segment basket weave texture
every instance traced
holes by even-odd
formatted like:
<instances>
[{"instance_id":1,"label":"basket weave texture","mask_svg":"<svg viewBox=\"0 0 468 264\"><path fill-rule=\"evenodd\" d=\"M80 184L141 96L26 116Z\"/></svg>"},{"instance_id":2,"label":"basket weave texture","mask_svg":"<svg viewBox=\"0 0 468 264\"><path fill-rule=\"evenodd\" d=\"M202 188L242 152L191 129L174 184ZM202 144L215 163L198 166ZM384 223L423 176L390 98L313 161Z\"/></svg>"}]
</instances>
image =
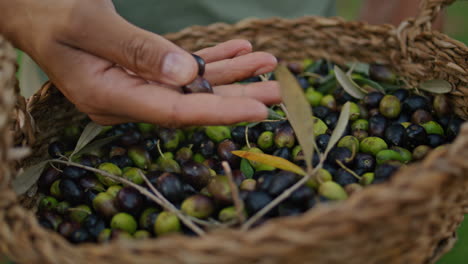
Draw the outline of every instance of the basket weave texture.
<instances>
[{"instance_id":1,"label":"basket weave texture","mask_svg":"<svg viewBox=\"0 0 468 264\"><path fill-rule=\"evenodd\" d=\"M330 206L322 205L300 216L273 220L248 232L233 230L218 230L198 239L177 235L144 241L119 241L104 245L88 244L77 246L71 244L57 234L41 228L34 215L34 202L27 196L18 197L11 188L11 180L17 173L17 167L31 164L46 156L46 146L66 123L81 121L85 116L63 97L53 85L48 84L27 101L18 96L14 75L15 70L14 49L0 36L0 250L16 261L23 263L307 263L432 263L453 246L456 230L468 208L468 125L464 125L457 139L446 150L434 151L423 161L400 170L390 182L367 188L344 202ZM251 41L255 49L270 52L283 59L324 58L339 63L353 61L385 63L389 65L412 86L429 79L443 79L449 81L453 88L451 95L456 112L464 119L468 119L468 47L442 34L430 31L431 23L442 7L454 0L425 0L420 15L396 28L388 25L374 26L359 22L346 22L338 18L307 17L291 20L276 18L260 20L246 20L234 25L216 24L204 27L195 26L165 37L188 50L197 50L233 38L243 38ZM12 145L27 145L33 149L33 155L20 163L14 160Z\"/></svg>"}]
</instances>

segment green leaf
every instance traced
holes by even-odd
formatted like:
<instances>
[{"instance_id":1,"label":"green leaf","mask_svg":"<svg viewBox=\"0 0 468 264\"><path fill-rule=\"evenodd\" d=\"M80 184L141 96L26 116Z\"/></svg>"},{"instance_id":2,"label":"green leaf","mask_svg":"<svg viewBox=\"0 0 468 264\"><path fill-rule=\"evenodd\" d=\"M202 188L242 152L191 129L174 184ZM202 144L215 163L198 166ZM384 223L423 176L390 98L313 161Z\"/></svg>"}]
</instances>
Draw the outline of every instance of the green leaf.
<instances>
[{"instance_id":1,"label":"green leaf","mask_svg":"<svg viewBox=\"0 0 468 264\"><path fill-rule=\"evenodd\" d=\"M367 76L369 76L369 73L370 65L366 63L354 62L348 62L350 63L346 63L346 66L350 67L348 68L353 68L353 72L354 72L366 75Z\"/></svg>"},{"instance_id":2,"label":"green leaf","mask_svg":"<svg viewBox=\"0 0 468 264\"><path fill-rule=\"evenodd\" d=\"M240 157L248 160L257 162L271 166L280 169L293 172L303 176L307 174L302 168L291 162L283 158L267 154L248 151L232 151L233 154Z\"/></svg>"},{"instance_id":3,"label":"green leaf","mask_svg":"<svg viewBox=\"0 0 468 264\"><path fill-rule=\"evenodd\" d=\"M385 88L383 87L378 83L362 76L360 75L354 74L351 76L352 80L356 81L357 84L364 85L368 85L373 88L379 91L384 94L386 93L385 90Z\"/></svg>"},{"instance_id":4,"label":"green leaf","mask_svg":"<svg viewBox=\"0 0 468 264\"><path fill-rule=\"evenodd\" d=\"M79 139L78 140L74 150L70 156L70 158L91 142L95 137L99 135L103 128L104 127L93 122L90 122L85 128L82 133Z\"/></svg>"},{"instance_id":5,"label":"green leaf","mask_svg":"<svg viewBox=\"0 0 468 264\"><path fill-rule=\"evenodd\" d=\"M355 98L360 99L364 98L365 94L357 84L347 75L337 66L335 65L334 69L335 75L337 80L346 92Z\"/></svg>"},{"instance_id":6,"label":"green leaf","mask_svg":"<svg viewBox=\"0 0 468 264\"><path fill-rule=\"evenodd\" d=\"M274 109L268 108L268 115L267 119L272 120L284 120L285 118L273 110Z\"/></svg>"},{"instance_id":7,"label":"green leaf","mask_svg":"<svg viewBox=\"0 0 468 264\"><path fill-rule=\"evenodd\" d=\"M75 155L80 155L88 153L94 151L94 150L106 145L110 143L120 137L121 136L116 135L114 136L112 136L100 139L93 142L89 144L84 147L79 151L74 154Z\"/></svg>"},{"instance_id":8,"label":"green leaf","mask_svg":"<svg viewBox=\"0 0 468 264\"><path fill-rule=\"evenodd\" d=\"M436 79L437 80L432 80L426 81L420 84L419 89L433 93L438 94L443 94L448 93L452 91L452 87L450 83L444 80Z\"/></svg>"},{"instance_id":9,"label":"green leaf","mask_svg":"<svg viewBox=\"0 0 468 264\"><path fill-rule=\"evenodd\" d=\"M15 178L12 183L13 190L19 195L25 194L27 190L28 190L36 183L45 167L47 165L48 161L43 161L31 166L24 169L24 171Z\"/></svg>"},{"instance_id":10,"label":"green leaf","mask_svg":"<svg viewBox=\"0 0 468 264\"><path fill-rule=\"evenodd\" d=\"M338 120L335 128L331 136L324 155L327 156L329 151L330 151L339 140L342 136L345 130L349 120L350 110L350 102L346 102L343 106Z\"/></svg>"},{"instance_id":11,"label":"green leaf","mask_svg":"<svg viewBox=\"0 0 468 264\"><path fill-rule=\"evenodd\" d=\"M276 79L279 81L283 102L288 112L287 117L294 130L297 139L302 148L308 172L312 171L313 166L312 164L312 160L314 149L315 140L314 133L314 122L311 108L300 85L298 84L297 80L292 73L291 74L285 66L281 65L276 68L275 75Z\"/></svg>"},{"instance_id":12,"label":"green leaf","mask_svg":"<svg viewBox=\"0 0 468 264\"><path fill-rule=\"evenodd\" d=\"M246 178L252 178L254 173L254 170L250 164L247 159L242 158L240 164L240 169L242 173L243 173Z\"/></svg>"}]
</instances>

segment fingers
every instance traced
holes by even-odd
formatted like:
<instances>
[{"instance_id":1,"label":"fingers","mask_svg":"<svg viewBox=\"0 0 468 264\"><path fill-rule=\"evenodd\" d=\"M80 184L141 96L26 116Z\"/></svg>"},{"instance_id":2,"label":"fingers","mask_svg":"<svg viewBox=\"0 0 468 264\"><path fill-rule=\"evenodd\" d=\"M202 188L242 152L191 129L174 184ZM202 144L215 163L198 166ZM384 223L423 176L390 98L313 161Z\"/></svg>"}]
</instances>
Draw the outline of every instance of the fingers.
<instances>
[{"instance_id":1,"label":"fingers","mask_svg":"<svg viewBox=\"0 0 468 264\"><path fill-rule=\"evenodd\" d=\"M200 56L204 59L206 63L209 63L247 54L252 52L252 46L249 41L238 39L230 40L217 45L216 46L203 49L194 53Z\"/></svg>"},{"instance_id":2,"label":"fingers","mask_svg":"<svg viewBox=\"0 0 468 264\"><path fill-rule=\"evenodd\" d=\"M79 22L72 23L71 28L67 34L65 42L70 45L77 48L88 51L95 55L106 59L110 61L123 66L147 80L155 81L169 85L180 86L187 84L195 78L197 73L198 67L193 57L189 53L162 37L134 26L129 23L122 18L112 9L95 8L91 8L82 7L86 10L76 12L80 13Z\"/></svg>"},{"instance_id":3,"label":"fingers","mask_svg":"<svg viewBox=\"0 0 468 264\"><path fill-rule=\"evenodd\" d=\"M237 84L218 86L214 88L214 92L219 95L224 96L240 96L252 98L261 102L268 105L281 103L281 95L278 82L273 81L269 81L267 82L259 82L248 84Z\"/></svg>"},{"instance_id":4,"label":"fingers","mask_svg":"<svg viewBox=\"0 0 468 264\"><path fill-rule=\"evenodd\" d=\"M204 77L213 85L219 85L232 83L250 77L270 72L274 70L277 64L276 58L270 54L265 52L254 52L249 54L229 59L227 59L210 63L206 65L206 69Z\"/></svg>"}]
</instances>

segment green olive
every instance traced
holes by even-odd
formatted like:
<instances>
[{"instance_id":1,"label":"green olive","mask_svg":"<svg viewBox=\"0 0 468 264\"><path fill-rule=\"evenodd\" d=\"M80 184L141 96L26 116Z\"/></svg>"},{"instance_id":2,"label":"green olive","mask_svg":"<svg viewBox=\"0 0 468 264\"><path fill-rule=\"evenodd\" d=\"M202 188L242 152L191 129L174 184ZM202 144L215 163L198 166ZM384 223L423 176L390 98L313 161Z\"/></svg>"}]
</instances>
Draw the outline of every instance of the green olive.
<instances>
[{"instance_id":1,"label":"green olive","mask_svg":"<svg viewBox=\"0 0 468 264\"><path fill-rule=\"evenodd\" d=\"M360 151L366 153L371 154L375 156L380 151L388 148L388 146L386 142L382 139L378 137L369 137L364 139L363 139L360 144Z\"/></svg>"},{"instance_id":2,"label":"green olive","mask_svg":"<svg viewBox=\"0 0 468 264\"><path fill-rule=\"evenodd\" d=\"M351 128L352 131L357 130L363 130L367 131L369 127L369 123L368 120L364 119L357 119L352 123Z\"/></svg>"},{"instance_id":3,"label":"green olive","mask_svg":"<svg viewBox=\"0 0 468 264\"><path fill-rule=\"evenodd\" d=\"M137 228L137 223L133 216L127 213L122 213L117 214L112 217L110 225L112 229L117 229L125 231L131 234L135 233L135 232Z\"/></svg>"},{"instance_id":4,"label":"green olive","mask_svg":"<svg viewBox=\"0 0 468 264\"><path fill-rule=\"evenodd\" d=\"M394 150L389 149L386 149L379 151L376 156L376 160L377 164L381 164L391 160L397 160L395 161L405 162L405 161L401 155L400 154L400 153Z\"/></svg>"},{"instance_id":5,"label":"green olive","mask_svg":"<svg viewBox=\"0 0 468 264\"><path fill-rule=\"evenodd\" d=\"M317 91L312 88L307 88L305 92L306 99L307 99L310 105L315 106L319 106L323 97L323 94Z\"/></svg>"},{"instance_id":6,"label":"green olive","mask_svg":"<svg viewBox=\"0 0 468 264\"><path fill-rule=\"evenodd\" d=\"M356 137L348 135L340 139L337 144L338 147L343 147L347 148L353 153L355 153L359 151L359 141Z\"/></svg>"},{"instance_id":7,"label":"green olive","mask_svg":"<svg viewBox=\"0 0 468 264\"><path fill-rule=\"evenodd\" d=\"M355 103L354 102L350 102L350 109L349 120L352 121L357 120L360 116L360 110L359 106Z\"/></svg>"},{"instance_id":8,"label":"green olive","mask_svg":"<svg viewBox=\"0 0 468 264\"><path fill-rule=\"evenodd\" d=\"M161 212L158 216L154 225L154 232L158 235L162 235L181 231L181 224L178 218L174 213L168 212Z\"/></svg>"},{"instance_id":9,"label":"green olive","mask_svg":"<svg viewBox=\"0 0 468 264\"><path fill-rule=\"evenodd\" d=\"M364 186L370 185L373 181L375 176L374 173L375 172L368 172L361 175L361 177L360 184Z\"/></svg>"},{"instance_id":10,"label":"green olive","mask_svg":"<svg viewBox=\"0 0 468 264\"><path fill-rule=\"evenodd\" d=\"M116 165L115 164L106 162L99 165L98 169L106 172L113 175L117 176L121 176L122 172L120 168ZM106 186L110 186L118 184L118 182L114 180L99 173L95 173L100 182L104 184Z\"/></svg>"},{"instance_id":11,"label":"green olive","mask_svg":"<svg viewBox=\"0 0 468 264\"><path fill-rule=\"evenodd\" d=\"M142 173L141 169L132 167L131 167L124 169L124 171L122 177L136 184L138 184L140 185L144 183L144 180L140 173Z\"/></svg>"},{"instance_id":12,"label":"green olive","mask_svg":"<svg viewBox=\"0 0 468 264\"><path fill-rule=\"evenodd\" d=\"M332 181L332 176L327 169L320 168L314 176L306 182L306 186L307 186L314 189L318 189L321 183L329 181Z\"/></svg>"},{"instance_id":13,"label":"green olive","mask_svg":"<svg viewBox=\"0 0 468 264\"><path fill-rule=\"evenodd\" d=\"M212 140L217 143L218 143L226 139L231 139L231 130L226 126L207 126L205 130L206 135Z\"/></svg>"},{"instance_id":14,"label":"green olive","mask_svg":"<svg viewBox=\"0 0 468 264\"><path fill-rule=\"evenodd\" d=\"M331 181L328 181L321 184L320 183L319 189L319 193L323 196L331 200L344 200L348 198L348 195L342 186L341 186L335 182Z\"/></svg>"},{"instance_id":15,"label":"green olive","mask_svg":"<svg viewBox=\"0 0 468 264\"><path fill-rule=\"evenodd\" d=\"M434 121L430 121L422 124L420 125L425 129L427 134L433 134L444 135L444 130L440 124Z\"/></svg>"},{"instance_id":16,"label":"green olive","mask_svg":"<svg viewBox=\"0 0 468 264\"><path fill-rule=\"evenodd\" d=\"M401 111L401 105L400 101L396 96L392 95L385 95L381 100L379 106L379 110L382 115L388 118L397 118Z\"/></svg>"}]
</instances>

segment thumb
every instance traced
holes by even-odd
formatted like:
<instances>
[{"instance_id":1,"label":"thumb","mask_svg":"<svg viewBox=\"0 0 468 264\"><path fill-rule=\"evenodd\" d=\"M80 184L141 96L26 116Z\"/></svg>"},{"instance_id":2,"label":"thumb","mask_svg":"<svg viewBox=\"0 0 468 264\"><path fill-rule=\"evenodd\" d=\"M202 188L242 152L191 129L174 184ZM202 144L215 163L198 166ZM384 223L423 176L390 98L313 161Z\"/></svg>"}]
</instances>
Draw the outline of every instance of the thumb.
<instances>
[{"instance_id":1,"label":"thumb","mask_svg":"<svg viewBox=\"0 0 468 264\"><path fill-rule=\"evenodd\" d=\"M80 23L81 27L74 30L76 34L68 34L71 41L71 45L118 64L132 71L144 79L175 86L182 86L188 84L196 77L198 69L198 65L191 54L161 36L139 28L131 24L118 15L114 10L107 10L91 9L86 12L84 25Z\"/></svg>"}]
</instances>

